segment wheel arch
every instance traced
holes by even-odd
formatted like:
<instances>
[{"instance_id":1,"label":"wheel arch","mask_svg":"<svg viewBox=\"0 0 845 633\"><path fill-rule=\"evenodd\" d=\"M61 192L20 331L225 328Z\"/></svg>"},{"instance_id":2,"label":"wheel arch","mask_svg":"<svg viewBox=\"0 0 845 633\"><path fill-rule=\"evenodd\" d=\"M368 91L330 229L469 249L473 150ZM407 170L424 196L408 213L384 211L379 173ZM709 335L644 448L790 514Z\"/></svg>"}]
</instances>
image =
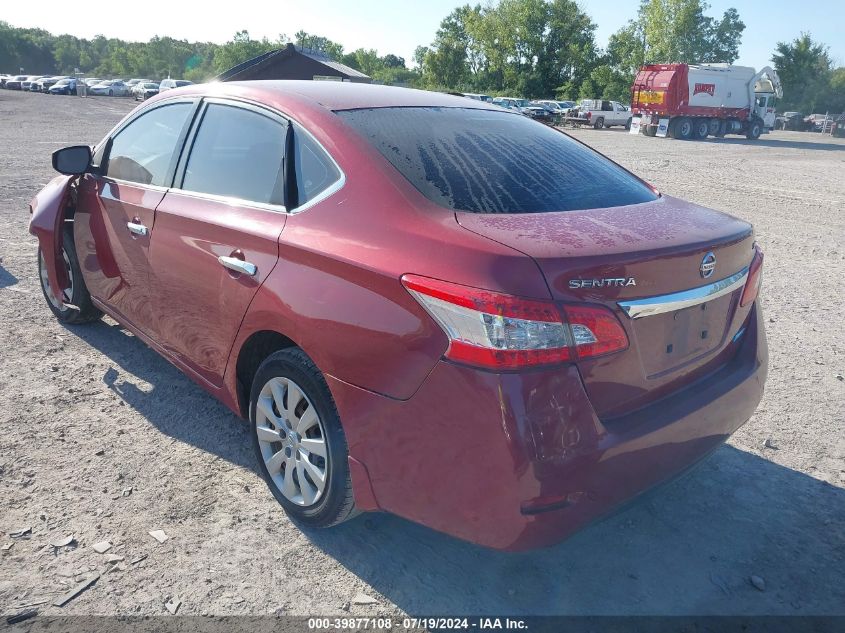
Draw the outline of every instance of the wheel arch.
<instances>
[{"instance_id":1,"label":"wheel arch","mask_svg":"<svg viewBox=\"0 0 845 633\"><path fill-rule=\"evenodd\" d=\"M235 395L239 413L245 419L249 419L249 399L252 382L260 365L268 356L280 350L298 346L294 340L278 331L263 329L251 333L244 341L238 349L235 365L236 391Z\"/></svg>"},{"instance_id":2,"label":"wheel arch","mask_svg":"<svg viewBox=\"0 0 845 633\"><path fill-rule=\"evenodd\" d=\"M44 256L49 282L52 290L57 297L61 297L61 288L65 287L68 281L62 258L64 222L66 218L72 218L75 211L72 202L72 185L77 176L60 175L48 183L32 200L29 206L31 217L28 231L38 239L40 248Z\"/></svg>"}]
</instances>

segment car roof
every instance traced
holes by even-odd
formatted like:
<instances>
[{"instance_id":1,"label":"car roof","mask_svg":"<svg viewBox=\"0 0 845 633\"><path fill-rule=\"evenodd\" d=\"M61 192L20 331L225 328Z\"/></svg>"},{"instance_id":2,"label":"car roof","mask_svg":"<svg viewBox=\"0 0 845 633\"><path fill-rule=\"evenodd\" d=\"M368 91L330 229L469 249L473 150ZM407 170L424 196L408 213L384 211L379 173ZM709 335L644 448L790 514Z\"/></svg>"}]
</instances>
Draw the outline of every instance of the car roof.
<instances>
[{"instance_id":1,"label":"car roof","mask_svg":"<svg viewBox=\"0 0 845 633\"><path fill-rule=\"evenodd\" d=\"M246 88L252 93L265 93L268 98L291 94L303 97L317 103L330 110L341 110L392 107L446 107L501 110L483 101L469 100L462 96L453 96L438 92L370 84L345 82L297 80L259 80L236 82L217 82L187 86L179 89L181 94L189 94L223 96L239 96Z\"/></svg>"}]
</instances>

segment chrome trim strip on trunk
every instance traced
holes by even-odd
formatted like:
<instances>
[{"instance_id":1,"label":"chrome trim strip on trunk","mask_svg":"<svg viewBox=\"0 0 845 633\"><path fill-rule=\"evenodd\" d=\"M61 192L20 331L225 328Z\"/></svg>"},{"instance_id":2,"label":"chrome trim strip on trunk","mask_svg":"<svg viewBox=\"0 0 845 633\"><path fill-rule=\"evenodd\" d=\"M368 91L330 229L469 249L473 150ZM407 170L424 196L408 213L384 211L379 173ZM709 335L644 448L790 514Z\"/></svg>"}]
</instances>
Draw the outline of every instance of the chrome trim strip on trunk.
<instances>
[{"instance_id":1,"label":"chrome trim strip on trunk","mask_svg":"<svg viewBox=\"0 0 845 633\"><path fill-rule=\"evenodd\" d=\"M725 295L743 287L746 281L749 269L745 267L740 271L728 277L704 286L669 294L650 297L635 300L618 302L618 306L632 319L679 310L701 304Z\"/></svg>"}]
</instances>

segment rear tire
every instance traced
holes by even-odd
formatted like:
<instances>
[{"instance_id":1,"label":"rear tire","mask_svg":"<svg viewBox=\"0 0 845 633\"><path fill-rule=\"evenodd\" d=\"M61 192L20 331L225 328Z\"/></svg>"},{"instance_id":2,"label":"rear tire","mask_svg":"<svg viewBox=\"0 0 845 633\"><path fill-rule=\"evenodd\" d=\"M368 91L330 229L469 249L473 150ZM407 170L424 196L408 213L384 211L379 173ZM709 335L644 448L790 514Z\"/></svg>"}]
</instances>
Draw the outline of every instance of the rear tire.
<instances>
[{"instance_id":1,"label":"rear tire","mask_svg":"<svg viewBox=\"0 0 845 633\"><path fill-rule=\"evenodd\" d=\"M709 128L708 132L710 136L718 136L720 128L720 120L717 118L713 118L709 120Z\"/></svg>"},{"instance_id":2,"label":"rear tire","mask_svg":"<svg viewBox=\"0 0 845 633\"><path fill-rule=\"evenodd\" d=\"M48 280L44 256L39 246L38 253L38 270L41 289L49 308L60 322L71 324L83 324L98 320L102 317L102 312L93 305L82 275L75 249L72 230L72 224L67 224L64 230L62 256L70 283L70 287L64 290L61 300L57 299L53 293Z\"/></svg>"},{"instance_id":3,"label":"rear tire","mask_svg":"<svg viewBox=\"0 0 845 633\"><path fill-rule=\"evenodd\" d=\"M598 117L594 123L593 125L594 129L602 129L604 126L604 118L602 117Z\"/></svg>"},{"instance_id":4,"label":"rear tire","mask_svg":"<svg viewBox=\"0 0 845 633\"><path fill-rule=\"evenodd\" d=\"M693 131L692 121L687 117L679 117L672 120L671 119L668 132L673 139L682 140L689 140Z\"/></svg>"},{"instance_id":5,"label":"rear tire","mask_svg":"<svg viewBox=\"0 0 845 633\"><path fill-rule=\"evenodd\" d=\"M693 130L693 135L696 140L702 140L706 139L709 133L710 127L710 123L708 119L699 119L694 121Z\"/></svg>"},{"instance_id":6,"label":"rear tire","mask_svg":"<svg viewBox=\"0 0 845 633\"><path fill-rule=\"evenodd\" d=\"M649 125L647 125L643 127L643 132L646 136L651 137L655 137L657 133L657 126Z\"/></svg>"},{"instance_id":7,"label":"rear tire","mask_svg":"<svg viewBox=\"0 0 845 633\"><path fill-rule=\"evenodd\" d=\"M632 123L632 118L628 118L625 125L625 130L630 130Z\"/></svg>"},{"instance_id":8,"label":"rear tire","mask_svg":"<svg viewBox=\"0 0 845 633\"><path fill-rule=\"evenodd\" d=\"M348 464L348 450L344 432L333 400L322 374L309 357L299 348L287 348L271 354L258 368L251 390L249 414L252 429L253 443L260 471L272 493L292 520L308 527L330 527L352 518L356 513Z\"/></svg>"}]
</instances>

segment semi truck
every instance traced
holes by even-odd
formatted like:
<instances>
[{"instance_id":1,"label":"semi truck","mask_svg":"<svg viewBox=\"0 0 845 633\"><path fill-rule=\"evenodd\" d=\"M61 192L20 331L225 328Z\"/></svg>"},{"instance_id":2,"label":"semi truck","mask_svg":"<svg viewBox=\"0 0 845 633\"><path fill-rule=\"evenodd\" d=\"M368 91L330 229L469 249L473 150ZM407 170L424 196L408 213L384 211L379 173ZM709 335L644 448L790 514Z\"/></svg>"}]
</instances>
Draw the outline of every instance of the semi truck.
<instances>
[{"instance_id":1,"label":"semi truck","mask_svg":"<svg viewBox=\"0 0 845 633\"><path fill-rule=\"evenodd\" d=\"M639 70L632 87L632 110L635 127L646 136L667 135L676 139L703 139L708 136L721 137L727 134L745 135L748 139L758 139L760 134L772 129L775 123L775 100L782 97L782 87L777 73L768 66L756 72L754 68L724 64L690 64L674 63L645 65Z\"/></svg>"}]
</instances>

